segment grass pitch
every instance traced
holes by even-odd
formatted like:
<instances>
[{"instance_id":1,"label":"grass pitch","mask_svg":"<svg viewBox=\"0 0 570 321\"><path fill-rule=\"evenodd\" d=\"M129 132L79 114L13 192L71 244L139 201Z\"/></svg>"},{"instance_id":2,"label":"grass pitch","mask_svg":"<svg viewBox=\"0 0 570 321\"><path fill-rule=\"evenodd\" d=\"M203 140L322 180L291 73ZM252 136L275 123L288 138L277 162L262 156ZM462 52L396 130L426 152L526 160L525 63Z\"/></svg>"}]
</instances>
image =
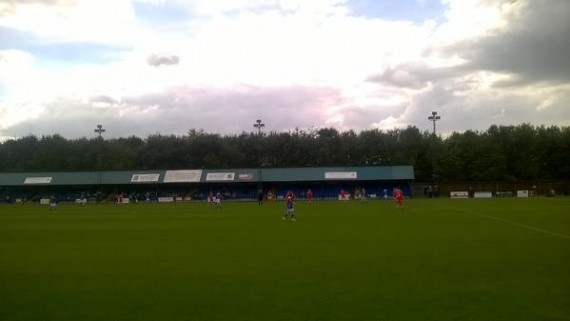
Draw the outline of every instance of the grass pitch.
<instances>
[{"instance_id":1,"label":"grass pitch","mask_svg":"<svg viewBox=\"0 0 570 321\"><path fill-rule=\"evenodd\" d=\"M222 321L227 320L438 320L537 320L570 320L570 198L536 199L407 200L404 210L395 209L393 202L297 202L298 222L282 221L284 203L224 203L220 211L204 203L99 205L60 205L55 214L45 205L0 205L0 321L34 320L168 320Z\"/></svg>"}]
</instances>

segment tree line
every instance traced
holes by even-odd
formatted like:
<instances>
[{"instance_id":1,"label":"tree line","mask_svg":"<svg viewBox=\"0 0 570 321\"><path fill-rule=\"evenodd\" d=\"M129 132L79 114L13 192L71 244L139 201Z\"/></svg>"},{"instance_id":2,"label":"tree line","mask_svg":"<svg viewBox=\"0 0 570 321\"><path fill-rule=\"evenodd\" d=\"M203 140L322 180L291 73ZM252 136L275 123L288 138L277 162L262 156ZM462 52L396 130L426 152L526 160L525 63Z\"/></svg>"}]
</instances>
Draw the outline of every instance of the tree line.
<instances>
[{"instance_id":1,"label":"tree line","mask_svg":"<svg viewBox=\"0 0 570 321\"><path fill-rule=\"evenodd\" d=\"M31 135L0 143L0 171L5 172L125 170L170 169L218 169L270 167L355 166L414 165L416 179L422 181L473 181L538 180L553 179L570 180L570 127L522 125L513 126L491 126L487 131L475 131L455 132L447 137L436 136L412 126L406 128L383 131L375 129L360 131L339 131L333 128L261 133L248 132L232 135L223 135L192 129L183 136L154 134L143 139L135 136L109 139L95 138L66 139L57 134L38 137Z\"/></svg>"}]
</instances>

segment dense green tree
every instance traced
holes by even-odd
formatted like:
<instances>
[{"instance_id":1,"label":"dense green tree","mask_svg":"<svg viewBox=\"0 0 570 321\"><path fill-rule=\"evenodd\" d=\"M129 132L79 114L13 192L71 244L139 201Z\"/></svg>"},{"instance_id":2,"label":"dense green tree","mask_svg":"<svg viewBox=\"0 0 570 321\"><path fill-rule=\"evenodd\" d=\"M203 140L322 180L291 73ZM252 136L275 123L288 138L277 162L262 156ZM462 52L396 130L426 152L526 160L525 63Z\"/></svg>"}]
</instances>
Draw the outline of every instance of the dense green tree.
<instances>
[{"instance_id":1,"label":"dense green tree","mask_svg":"<svg viewBox=\"0 0 570 321\"><path fill-rule=\"evenodd\" d=\"M7 172L34 171L88 171L99 170L217 168L343 166L414 165L417 180L428 181L435 178L444 181L530 180L543 179L570 179L570 127L535 127L528 124L523 124L516 126L492 126L484 132L468 130L464 132L455 132L445 138L421 131L413 126L385 131L376 129L366 130L357 133L352 130L341 132L331 127L305 131L297 129L289 132L243 132L238 135L223 136L193 129L183 136L153 134L143 139L134 136L116 139L86 138L68 140L57 134L39 137L32 135L0 142L0 171Z\"/></svg>"}]
</instances>

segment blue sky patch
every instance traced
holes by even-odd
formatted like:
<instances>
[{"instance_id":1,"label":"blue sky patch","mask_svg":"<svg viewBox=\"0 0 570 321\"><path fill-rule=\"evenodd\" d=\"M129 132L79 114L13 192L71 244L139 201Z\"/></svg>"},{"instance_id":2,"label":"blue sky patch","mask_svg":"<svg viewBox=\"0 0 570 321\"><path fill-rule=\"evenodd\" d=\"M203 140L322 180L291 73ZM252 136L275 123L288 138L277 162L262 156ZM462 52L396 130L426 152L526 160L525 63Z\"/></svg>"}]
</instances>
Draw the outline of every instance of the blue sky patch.
<instances>
[{"instance_id":1,"label":"blue sky patch","mask_svg":"<svg viewBox=\"0 0 570 321\"><path fill-rule=\"evenodd\" d=\"M0 27L0 50L16 49L31 53L38 61L40 65L45 64L60 66L67 66L82 63L105 63L111 61L116 60L120 53L128 49L114 46L108 46L83 42L70 42L66 43L54 42L50 42L28 33L4 27Z\"/></svg>"},{"instance_id":2,"label":"blue sky patch","mask_svg":"<svg viewBox=\"0 0 570 321\"><path fill-rule=\"evenodd\" d=\"M446 8L440 1L436 0L377 0L373 1L367 0L355 0L347 2L347 5L355 16L363 16L369 18L378 18L386 20L409 20L420 23L427 20L434 19L439 20L443 18L442 14Z\"/></svg>"},{"instance_id":3,"label":"blue sky patch","mask_svg":"<svg viewBox=\"0 0 570 321\"><path fill-rule=\"evenodd\" d=\"M170 24L178 22L185 21L189 20L188 10L184 10L184 8L180 8L180 6L171 4L167 5L153 5L141 3L134 3L133 5L137 19L141 20L145 24L151 25L162 24Z\"/></svg>"}]
</instances>

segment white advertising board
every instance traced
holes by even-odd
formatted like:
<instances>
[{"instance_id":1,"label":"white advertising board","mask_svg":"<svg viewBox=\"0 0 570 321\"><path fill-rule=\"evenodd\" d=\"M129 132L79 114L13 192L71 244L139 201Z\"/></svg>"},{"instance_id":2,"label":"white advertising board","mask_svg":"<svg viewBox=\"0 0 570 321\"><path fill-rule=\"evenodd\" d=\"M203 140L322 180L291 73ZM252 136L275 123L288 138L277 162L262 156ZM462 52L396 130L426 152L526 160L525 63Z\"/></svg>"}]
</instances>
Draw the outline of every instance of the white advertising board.
<instances>
[{"instance_id":1,"label":"white advertising board","mask_svg":"<svg viewBox=\"0 0 570 321\"><path fill-rule=\"evenodd\" d=\"M469 195L468 191L450 191L450 198L469 198Z\"/></svg>"},{"instance_id":2,"label":"white advertising board","mask_svg":"<svg viewBox=\"0 0 570 321\"><path fill-rule=\"evenodd\" d=\"M152 182L158 182L159 180L160 174L156 173L151 173L153 174L134 174L132 175L131 182L137 183Z\"/></svg>"},{"instance_id":3,"label":"white advertising board","mask_svg":"<svg viewBox=\"0 0 570 321\"><path fill-rule=\"evenodd\" d=\"M528 198L529 196L529 190L517 190L517 197L522 198Z\"/></svg>"},{"instance_id":4,"label":"white advertising board","mask_svg":"<svg viewBox=\"0 0 570 321\"><path fill-rule=\"evenodd\" d=\"M252 180L254 176L253 173L242 173L238 175L238 180Z\"/></svg>"},{"instance_id":5,"label":"white advertising board","mask_svg":"<svg viewBox=\"0 0 570 321\"><path fill-rule=\"evenodd\" d=\"M222 173L208 173L206 176L206 181L233 181L235 177L235 173L231 172L226 172Z\"/></svg>"},{"instance_id":6,"label":"white advertising board","mask_svg":"<svg viewBox=\"0 0 570 321\"><path fill-rule=\"evenodd\" d=\"M202 170L166 170L163 183L171 183L192 182L200 182L202 174Z\"/></svg>"},{"instance_id":7,"label":"white advertising board","mask_svg":"<svg viewBox=\"0 0 570 321\"><path fill-rule=\"evenodd\" d=\"M159 203L171 203L175 201L174 197L159 197L158 200Z\"/></svg>"},{"instance_id":8,"label":"white advertising board","mask_svg":"<svg viewBox=\"0 0 570 321\"><path fill-rule=\"evenodd\" d=\"M493 197L492 192L488 191L476 191L474 194L474 198L491 198Z\"/></svg>"},{"instance_id":9,"label":"white advertising board","mask_svg":"<svg viewBox=\"0 0 570 321\"><path fill-rule=\"evenodd\" d=\"M24 184L50 184L52 180L52 177L27 177L24 182Z\"/></svg>"},{"instance_id":10,"label":"white advertising board","mask_svg":"<svg viewBox=\"0 0 570 321\"><path fill-rule=\"evenodd\" d=\"M325 172L325 179L356 179L357 177L357 172Z\"/></svg>"}]
</instances>

